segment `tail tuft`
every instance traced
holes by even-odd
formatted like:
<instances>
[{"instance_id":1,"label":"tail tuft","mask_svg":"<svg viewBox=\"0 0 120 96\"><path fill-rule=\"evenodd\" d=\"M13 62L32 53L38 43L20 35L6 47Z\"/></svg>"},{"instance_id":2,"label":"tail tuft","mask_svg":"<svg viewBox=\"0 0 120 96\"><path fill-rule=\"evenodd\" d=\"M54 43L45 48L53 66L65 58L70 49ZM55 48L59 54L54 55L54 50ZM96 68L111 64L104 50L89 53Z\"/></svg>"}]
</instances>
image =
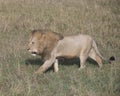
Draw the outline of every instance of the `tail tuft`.
<instances>
[{"instance_id":1,"label":"tail tuft","mask_svg":"<svg viewBox=\"0 0 120 96\"><path fill-rule=\"evenodd\" d=\"M108 59L111 61L115 61L115 57L113 56L112 56Z\"/></svg>"}]
</instances>

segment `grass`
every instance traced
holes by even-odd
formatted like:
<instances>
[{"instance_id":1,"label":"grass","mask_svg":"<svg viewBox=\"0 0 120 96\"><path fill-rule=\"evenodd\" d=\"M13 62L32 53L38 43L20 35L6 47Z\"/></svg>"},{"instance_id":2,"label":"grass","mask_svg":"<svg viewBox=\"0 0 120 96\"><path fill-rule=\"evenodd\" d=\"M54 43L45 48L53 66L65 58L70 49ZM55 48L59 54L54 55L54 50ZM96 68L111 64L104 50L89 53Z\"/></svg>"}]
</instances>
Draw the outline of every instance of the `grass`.
<instances>
[{"instance_id":1,"label":"grass","mask_svg":"<svg viewBox=\"0 0 120 96\"><path fill-rule=\"evenodd\" d=\"M1 96L119 96L120 92L120 49L120 8L119 4L120 4L119 0L0 0L0 92ZM111 64L104 64L102 69L98 69L98 67L90 62L86 62L88 67L82 70L78 70L78 63L76 62L72 64L67 63L59 65L59 72L55 73L51 70L50 70L44 74L37 76L33 74L35 70L39 67L40 60L38 58L40 57L33 57L26 51L26 47L28 42L28 36L29 32L34 29L50 29L54 31L58 32L64 35L69 35L81 33L91 35L97 41L100 52L102 53L104 57L109 57L112 55L116 56L116 61Z\"/></svg>"}]
</instances>

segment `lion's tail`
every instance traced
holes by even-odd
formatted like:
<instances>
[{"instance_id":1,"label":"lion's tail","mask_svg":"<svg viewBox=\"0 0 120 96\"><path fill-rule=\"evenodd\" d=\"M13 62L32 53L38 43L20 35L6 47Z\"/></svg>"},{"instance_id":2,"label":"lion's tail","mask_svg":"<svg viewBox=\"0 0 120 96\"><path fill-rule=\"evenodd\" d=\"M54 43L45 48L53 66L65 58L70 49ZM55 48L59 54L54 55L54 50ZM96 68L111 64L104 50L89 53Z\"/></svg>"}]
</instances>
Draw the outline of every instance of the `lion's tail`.
<instances>
[{"instance_id":1,"label":"lion's tail","mask_svg":"<svg viewBox=\"0 0 120 96\"><path fill-rule=\"evenodd\" d=\"M115 61L115 57L113 56L112 56L108 59L104 58L100 53L98 50L97 46L95 41L93 39L93 47L96 52L101 58L103 60L109 62L107 63L111 63L111 61Z\"/></svg>"}]
</instances>

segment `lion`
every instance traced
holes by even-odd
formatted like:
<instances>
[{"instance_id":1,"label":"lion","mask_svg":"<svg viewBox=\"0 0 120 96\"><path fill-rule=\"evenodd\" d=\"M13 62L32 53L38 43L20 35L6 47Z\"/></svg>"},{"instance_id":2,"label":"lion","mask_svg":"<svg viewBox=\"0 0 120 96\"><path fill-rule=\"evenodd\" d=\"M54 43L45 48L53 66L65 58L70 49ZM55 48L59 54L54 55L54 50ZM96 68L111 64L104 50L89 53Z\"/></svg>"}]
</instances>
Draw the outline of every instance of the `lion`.
<instances>
[{"instance_id":1,"label":"lion","mask_svg":"<svg viewBox=\"0 0 120 96\"><path fill-rule=\"evenodd\" d=\"M88 57L96 61L100 68L102 67L102 61L105 60L109 62L110 64L110 62L115 60L115 57L113 56L108 60L103 57L100 53L97 47L97 45L93 38L91 36L83 34L81 34L70 36L65 36L65 37L60 34L51 31L41 30L35 30L31 32L31 36L29 44L29 49L28 47L29 52L30 52L34 55L41 55L44 60L44 64L34 73L40 74L44 72L50 67L53 65L55 73L56 71L57 73L59 69L58 66L58 58L60 57L71 58L75 57L79 57L80 61L80 69L83 69L86 65L85 63Z\"/></svg>"}]
</instances>

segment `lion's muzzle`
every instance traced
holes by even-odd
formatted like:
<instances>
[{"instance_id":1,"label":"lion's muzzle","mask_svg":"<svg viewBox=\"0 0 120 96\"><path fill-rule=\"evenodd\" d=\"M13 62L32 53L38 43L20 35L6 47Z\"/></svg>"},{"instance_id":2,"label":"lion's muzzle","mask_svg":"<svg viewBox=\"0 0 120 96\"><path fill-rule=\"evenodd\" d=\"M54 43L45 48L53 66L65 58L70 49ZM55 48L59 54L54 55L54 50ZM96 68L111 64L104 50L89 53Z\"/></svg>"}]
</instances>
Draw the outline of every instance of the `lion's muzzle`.
<instances>
[{"instance_id":1,"label":"lion's muzzle","mask_svg":"<svg viewBox=\"0 0 120 96\"><path fill-rule=\"evenodd\" d=\"M37 55L36 52L31 52L33 53L30 55L35 56Z\"/></svg>"},{"instance_id":2,"label":"lion's muzzle","mask_svg":"<svg viewBox=\"0 0 120 96\"><path fill-rule=\"evenodd\" d=\"M38 54L37 51L38 50L30 50L30 48L26 49L31 53L32 56L36 56Z\"/></svg>"}]
</instances>

